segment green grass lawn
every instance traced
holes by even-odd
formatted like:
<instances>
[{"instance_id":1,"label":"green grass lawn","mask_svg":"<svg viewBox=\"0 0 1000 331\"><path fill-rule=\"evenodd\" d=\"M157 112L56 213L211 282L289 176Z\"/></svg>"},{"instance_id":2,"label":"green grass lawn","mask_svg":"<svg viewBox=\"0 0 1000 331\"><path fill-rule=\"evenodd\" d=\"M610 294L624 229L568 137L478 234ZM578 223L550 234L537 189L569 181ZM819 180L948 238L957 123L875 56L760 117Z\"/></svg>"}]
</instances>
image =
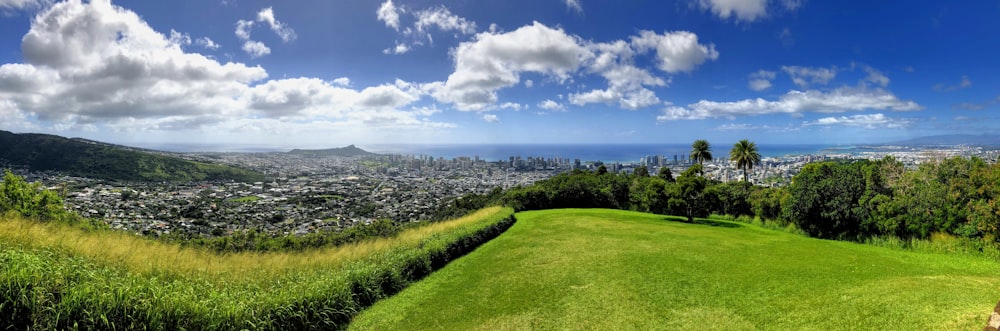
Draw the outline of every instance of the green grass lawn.
<instances>
[{"instance_id":1,"label":"green grass lawn","mask_svg":"<svg viewBox=\"0 0 1000 331\"><path fill-rule=\"evenodd\" d=\"M504 234L389 299L381 301L355 318L350 328L361 330L507 330L554 329L609 330L627 329L646 330L764 329L769 330L810 329L861 330L981 330L1000 295L1000 262L967 256L917 253L843 242L813 239L736 223L718 222L691 224L670 220L665 216L610 210L569 209L517 213L518 222Z\"/></svg>"}]
</instances>

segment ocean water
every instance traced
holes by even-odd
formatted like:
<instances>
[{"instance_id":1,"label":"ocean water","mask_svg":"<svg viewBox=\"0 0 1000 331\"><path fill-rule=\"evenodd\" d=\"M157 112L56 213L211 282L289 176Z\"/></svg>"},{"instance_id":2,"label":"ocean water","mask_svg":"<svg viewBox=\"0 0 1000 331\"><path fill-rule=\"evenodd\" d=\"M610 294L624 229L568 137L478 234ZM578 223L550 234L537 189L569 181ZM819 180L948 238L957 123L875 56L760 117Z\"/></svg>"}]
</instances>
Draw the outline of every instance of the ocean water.
<instances>
[{"instance_id":1,"label":"ocean water","mask_svg":"<svg viewBox=\"0 0 1000 331\"><path fill-rule=\"evenodd\" d=\"M478 156L482 159L489 161L507 160L510 156L531 157L580 159L584 161L621 162L635 162L644 157L662 155L672 162L674 155L679 158L689 156L691 148L690 144L591 144L581 145L559 144L469 144L414 145L399 144L401 145L375 145L359 147L375 153L413 155L424 155L436 157L452 158L464 156L471 157ZM811 144L791 145L773 144L775 145L758 145L758 151L764 157L777 157L793 155L821 154L836 146ZM717 158L727 158L731 145L712 147L712 154Z\"/></svg>"}]
</instances>

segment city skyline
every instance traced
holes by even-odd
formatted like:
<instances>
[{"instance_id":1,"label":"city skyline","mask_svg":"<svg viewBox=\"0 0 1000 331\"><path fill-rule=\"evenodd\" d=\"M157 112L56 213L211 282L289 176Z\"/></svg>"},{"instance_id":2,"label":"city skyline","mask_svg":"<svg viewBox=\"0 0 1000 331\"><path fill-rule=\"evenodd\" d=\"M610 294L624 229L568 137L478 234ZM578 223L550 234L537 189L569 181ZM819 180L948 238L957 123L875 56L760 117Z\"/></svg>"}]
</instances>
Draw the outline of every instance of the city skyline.
<instances>
[{"instance_id":1,"label":"city skyline","mask_svg":"<svg viewBox=\"0 0 1000 331\"><path fill-rule=\"evenodd\" d=\"M98 1L0 0L0 130L47 133L138 146L169 143L298 147L330 147L358 144L688 143L699 138L721 143L747 138L761 144L845 144L889 142L924 136L999 133L1000 85L1000 46L994 33L1000 29L997 3L834 2L791 0L636 2L619 3L581 0L515 1L498 3L406 1L306 1L293 3L260 1Z\"/></svg>"}]
</instances>

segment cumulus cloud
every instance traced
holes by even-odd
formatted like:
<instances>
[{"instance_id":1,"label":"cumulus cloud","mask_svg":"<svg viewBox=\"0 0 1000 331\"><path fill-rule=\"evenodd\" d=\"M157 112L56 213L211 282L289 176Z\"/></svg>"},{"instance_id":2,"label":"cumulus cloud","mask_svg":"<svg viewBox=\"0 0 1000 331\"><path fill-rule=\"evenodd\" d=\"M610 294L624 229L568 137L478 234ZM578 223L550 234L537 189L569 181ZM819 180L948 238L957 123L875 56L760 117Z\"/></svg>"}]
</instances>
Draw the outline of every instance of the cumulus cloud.
<instances>
[{"instance_id":1,"label":"cumulus cloud","mask_svg":"<svg viewBox=\"0 0 1000 331\"><path fill-rule=\"evenodd\" d=\"M795 11L803 5L804 0L693 0L696 6L709 11L725 21L732 18L736 21L751 22L766 18L777 9L788 11Z\"/></svg>"},{"instance_id":2,"label":"cumulus cloud","mask_svg":"<svg viewBox=\"0 0 1000 331\"><path fill-rule=\"evenodd\" d=\"M376 13L378 20L384 22L387 27L391 27L397 31L399 31L399 13L404 12L402 8L397 7L393 4L392 0L388 0L382 3Z\"/></svg>"},{"instance_id":3,"label":"cumulus cloud","mask_svg":"<svg viewBox=\"0 0 1000 331\"><path fill-rule=\"evenodd\" d=\"M275 17L272 7L267 7L258 12L258 16L257 20L268 24L272 31L276 33L284 42L288 42L297 38L297 35L294 30L285 24L277 20Z\"/></svg>"},{"instance_id":4,"label":"cumulus cloud","mask_svg":"<svg viewBox=\"0 0 1000 331\"><path fill-rule=\"evenodd\" d=\"M565 111L565 109L564 105L550 99L548 99L542 102L541 102L537 105L538 107L546 110L555 111Z\"/></svg>"},{"instance_id":5,"label":"cumulus cloud","mask_svg":"<svg viewBox=\"0 0 1000 331\"><path fill-rule=\"evenodd\" d=\"M135 13L113 5L108 1L95 0L89 3L72 1L55 4L35 18L28 33L21 39L25 63L0 64L0 110L6 123L28 119L50 124L52 129L94 128L98 125L116 130L186 130L204 128L239 131L252 127L276 127L277 120L284 129L319 121L330 123L349 123L360 128L385 127L453 127L453 124L433 122L425 117L432 113L410 107L428 92L420 85L401 81L357 90L347 88L351 81L346 77L328 81L312 78L294 78L268 81L264 68L237 63L220 63L201 54L184 52L181 45L190 43L189 37L175 31L168 37L154 30Z\"/></svg>"},{"instance_id":6,"label":"cumulus cloud","mask_svg":"<svg viewBox=\"0 0 1000 331\"><path fill-rule=\"evenodd\" d=\"M421 35L426 34L431 27L435 27L442 31L449 32L453 31L465 34L472 34L476 32L476 24L461 17L454 15L444 5L429 9L416 11L414 14L417 20L414 25L416 33Z\"/></svg>"},{"instance_id":7,"label":"cumulus cloud","mask_svg":"<svg viewBox=\"0 0 1000 331\"><path fill-rule=\"evenodd\" d=\"M813 84L818 84L823 85L827 84L835 78L837 74L837 67L825 68L816 68L796 66L782 66L781 69L789 75L795 85L805 88Z\"/></svg>"},{"instance_id":8,"label":"cumulus cloud","mask_svg":"<svg viewBox=\"0 0 1000 331\"><path fill-rule=\"evenodd\" d=\"M410 41L396 42L395 48L388 48L383 50L383 54L403 54L411 50L413 46L422 45L426 42L433 45L433 38L430 31L434 29L444 32L453 32L457 35L470 35L476 33L476 23L452 13L448 8L442 5L426 9L412 11L400 6L395 6L390 0L386 0L376 12L378 20L385 22L386 26L398 31ZM401 29L400 13L411 13L414 19L413 25Z\"/></svg>"},{"instance_id":9,"label":"cumulus cloud","mask_svg":"<svg viewBox=\"0 0 1000 331\"><path fill-rule=\"evenodd\" d=\"M587 70L591 73L599 74L607 80L609 86L605 89L596 89L586 92L569 94L569 102L580 106L591 103L600 103L611 104L617 102L619 106L628 109L638 109L658 104L660 100L647 86L653 87L666 86L669 82L646 71L637 67L632 63L635 52L630 43L621 40L607 43L591 43L587 45L588 50L593 54L586 63Z\"/></svg>"},{"instance_id":10,"label":"cumulus cloud","mask_svg":"<svg viewBox=\"0 0 1000 331\"><path fill-rule=\"evenodd\" d=\"M771 80L775 79L776 73L772 71L760 70L756 72L749 75L748 87L752 90L757 91L762 91L767 89L772 86Z\"/></svg>"},{"instance_id":11,"label":"cumulus cloud","mask_svg":"<svg viewBox=\"0 0 1000 331\"><path fill-rule=\"evenodd\" d=\"M767 0L698 0L698 3L702 9L709 10L714 14L725 20L731 17L737 20L751 22L764 17L767 15Z\"/></svg>"},{"instance_id":12,"label":"cumulus cloud","mask_svg":"<svg viewBox=\"0 0 1000 331\"><path fill-rule=\"evenodd\" d=\"M799 114L808 112L823 113L836 113L852 111L880 110L903 111L914 111L924 109L920 105L912 101L901 100L890 92L880 89L842 87L829 92L823 92L814 90L800 91L790 91L777 100L771 101L760 98L729 102L720 102L704 100L683 107L675 106L670 106L663 110L663 114L657 117L658 121L706 119L723 117L728 118L734 118L738 116L746 116L772 114Z\"/></svg>"},{"instance_id":13,"label":"cumulus cloud","mask_svg":"<svg viewBox=\"0 0 1000 331\"><path fill-rule=\"evenodd\" d=\"M640 53L651 49L656 51L659 69L669 73L690 72L707 60L716 60L719 55L713 44L704 45L699 43L697 35L687 31L675 31L658 34L652 31L642 30L639 35L632 37L632 44Z\"/></svg>"},{"instance_id":14,"label":"cumulus cloud","mask_svg":"<svg viewBox=\"0 0 1000 331\"><path fill-rule=\"evenodd\" d=\"M940 83L933 86L933 90L940 92L949 92L964 89L972 86L972 84L968 77L968 76L963 75L959 84L955 85L947 85L943 83Z\"/></svg>"},{"instance_id":15,"label":"cumulus cloud","mask_svg":"<svg viewBox=\"0 0 1000 331\"><path fill-rule=\"evenodd\" d=\"M845 126L862 127L867 129L886 128L894 129L895 128L904 128L912 125L912 120L906 119L896 119L888 117L881 113L874 114L864 114L848 116L832 117L821 118L815 121L807 122L803 123L803 126Z\"/></svg>"},{"instance_id":16,"label":"cumulus cloud","mask_svg":"<svg viewBox=\"0 0 1000 331\"><path fill-rule=\"evenodd\" d=\"M239 19L236 23L235 35L244 42L241 49L253 58L261 57L270 54L271 50L267 45L262 42L251 39L251 31L255 25L255 21ZM297 38L294 30L276 19L272 7L267 7L258 12L257 22L267 23L270 27L284 42L288 42Z\"/></svg>"},{"instance_id":17,"label":"cumulus cloud","mask_svg":"<svg viewBox=\"0 0 1000 331\"><path fill-rule=\"evenodd\" d=\"M579 43L578 39L565 33L562 29L551 28L537 22L510 32L502 33L483 32L477 35L474 41L462 42L454 50L455 70L444 83L435 84L433 95L440 101L454 104L458 110L485 110L497 102L496 90L519 83L521 72L534 72L550 76L556 79L569 79L571 73L577 70L585 58L591 53Z\"/></svg>"},{"instance_id":18,"label":"cumulus cloud","mask_svg":"<svg viewBox=\"0 0 1000 331\"><path fill-rule=\"evenodd\" d=\"M200 46L206 49L212 50L216 50L221 47L221 46L208 37L203 37L195 40L195 44Z\"/></svg>"},{"instance_id":19,"label":"cumulus cloud","mask_svg":"<svg viewBox=\"0 0 1000 331\"><path fill-rule=\"evenodd\" d=\"M583 8L580 2L580 0L563 0L564 4L568 7L567 8L572 10L578 13L582 13L583 12Z\"/></svg>"},{"instance_id":20,"label":"cumulus cloud","mask_svg":"<svg viewBox=\"0 0 1000 331\"><path fill-rule=\"evenodd\" d=\"M487 122L494 123L499 122L499 119L497 115L491 114L484 114L482 117L483 120Z\"/></svg>"}]
</instances>

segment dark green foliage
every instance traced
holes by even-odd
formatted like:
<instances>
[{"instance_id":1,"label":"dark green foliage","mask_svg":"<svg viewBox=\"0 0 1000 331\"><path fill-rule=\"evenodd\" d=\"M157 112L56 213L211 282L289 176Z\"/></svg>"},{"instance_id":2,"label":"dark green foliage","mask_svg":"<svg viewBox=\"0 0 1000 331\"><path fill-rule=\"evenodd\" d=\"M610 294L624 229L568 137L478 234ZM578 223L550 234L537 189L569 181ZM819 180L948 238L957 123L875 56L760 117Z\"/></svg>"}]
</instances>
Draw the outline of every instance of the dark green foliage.
<instances>
[{"instance_id":1,"label":"dark green foliage","mask_svg":"<svg viewBox=\"0 0 1000 331\"><path fill-rule=\"evenodd\" d=\"M695 217L707 217L714 205L715 200L713 196L705 192L710 182L703 177L704 172L700 164L696 164L684 171L676 181L675 185L671 185L668 195L667 206L669 214L676 215L685 216L689 222L693 222Z\"/></svg>"},{"instance_id":2,"label":"dark green foliage","mask_svg":"<svg viewBox=\"0 0 1000 331\"><path fill-rule=\"evenodd\" d=\"M755 215L751 203L751 193L760 189L745 181L733 181L714 185L709 187L709 191L717 197L718 203L713 209L718 213L735 216L748 215Z\"/></svg>"},{"instance_id":3,"label":"dark green foliage","mask_svg":"<svg viewBox=\"0 0 1000 331\"><path fill-rule=\"evenodd\" d=\"M55 192L44 189L40 183L27 183L22 177L15 175L9 171L5 171L3 181L0 185L0 216L11 212L32 219L44 221L60 221L70 223L79 221L78 217L65 210L62 200Z\"/></svg>"},{"instance_id":4,"label":"dark green foliage","mask_svg":"<svg viewBox=\"0 0 1000 331\"><path fill-rule=\"evenodd\" d=\"M15 134L0 130L0 159L15 165L26 166L35 171L57 171L76 176L109 180L158 182L163 181L183 182L188 181L209 181L232 180L246 182L260 181L264 179L263 174L249 170L224 165L190 161L175 157L127 149L109 145L41 134Z\"/></svg>"},{"instance_id":5,"label":"dark green foliage","mask_svg":"<svg viewBox=\"0 0 1000 331\"><path fill-rule=\"evenodd\" d=\"M205 247L217 253L232 253L249 251L260 252L277 252L298 251L349 244L377 238L389 238L407 228L407 226L399 225L388 219L379 219L369 224L361 224L347 228L340 232L326 232L310 233L303 235L274 235L255 230L239 231L227 236L209 238L185 236L181 235L160 237L162 239L171 242L175 242L182 246L191 247Z\"/></svg>"},{"instance_id":6,"label":"dark green foliage","mask_svg":"<svg viewBox=\"0 0 1000 331\"><path fill-rule=\"evenodd\" d=\"M790 199L784 210L785 217L795 222L797 226L811 236L823 238L840 239L855 239L872 234L874 229L868 221L869 211L867 202L876 195L885 191L881 184L880 162L856 161L843 163L829 162L809 164L795 177L789 189Z\"/></svg>"},{"instance_id":7,"label":"dark green foliage","mask_svg":"<svg viewBox=\"0 0 1000 331\"><path fill-rule=\"evenodd\" d=\"M763 219L776 220L780 218L784 201L788 198L788 191L783 188L754 187L748 199L754 215Z\"/></svg>"},{"instance_id":8,"label":"dark green foliage","mask_svg":"<svg viewBox=\"0 0 1000 331\"><path fill-rule=\"evenodd\" d=\"M668 182L674 182L675 180L673 177L671 170L669 167L663 166L665 167L661 167L658 173L658 177Z\"/></svg>"},{"instance_id":9,"label":"dark green foliage","mask_svg":"<svg viewBox=\"0 0 1000 331\"><path fill-rule=\"evenodd\" d=\"M636 168L635 168L633 172L633 176L638 177L649 177L649 172L647 167L645 166L640 166Z\"/></svg>"},{"instance_id":10,"label":"dark green foliage","mask_svg":"<svg viewBox=\"0 0 1000 331\"><path fill-rule=\"evenodd\" d=\"M531 210L561 208L600 208L627 209L629 205L629 177L606 173L592 173L579 171L568 173L563 173L548 179L537 182L533 186L513 188L506 193L503 199L504 203L518 210Z\"/></svg>"}]
</instances>

